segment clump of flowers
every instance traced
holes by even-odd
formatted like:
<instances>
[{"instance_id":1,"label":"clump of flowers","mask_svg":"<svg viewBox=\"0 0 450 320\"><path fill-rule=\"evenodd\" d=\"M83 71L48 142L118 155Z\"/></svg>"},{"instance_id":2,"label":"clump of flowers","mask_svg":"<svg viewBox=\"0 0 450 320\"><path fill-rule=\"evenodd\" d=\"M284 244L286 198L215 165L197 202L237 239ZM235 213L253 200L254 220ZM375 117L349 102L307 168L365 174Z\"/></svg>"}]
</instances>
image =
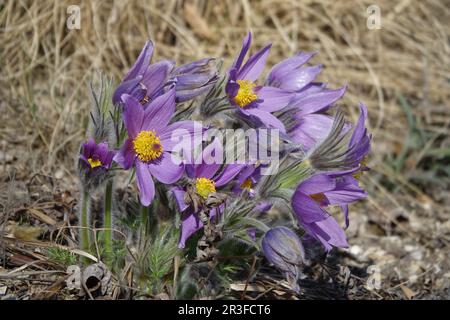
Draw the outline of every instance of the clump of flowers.
<instances>
[{"instance_id":1,"label":"clump of flowers","mask_svg":"<svg viewBox=\"0 0 450 320\"><path fill-rule=\"evenodd\" d=\"M193 272L198 277L202 277L201 267L211 271L242 270L249 268L244 258L232 267L221 265L229 257L236 257L238 248L243 247L249 257L256 257L260 263L268 263L280 271L293 291L300 292L299 275L309 256L304 251L314 242L322 245L325 251L349 246L345 231L349 224L349 205L368 196L360 184L361 173L368 170L367 161L371 139L365 125L368 115L367 108L361 103L359 119L356 124L349 123L335 104L345 93L347 88L329 89L326 85L315 80L321 69L321 65L311 66L306 64L316 53L301 52L274 65L265 79L261 79L271 47L270 43L246 59L247 53L251 51L252 34L248 33L228 70L222 73L219 59L206 58L179 66L169 59L151 63L153 43L148 41L132 67L117 87L105 86L91 113L93 131L89 140L82 145L79 157L79 168L83 199L80 211L80 245L85 252L93 249L89 241L90 219L90 199L95 191L103 190L104 202L104 259L110 267L114 266L114 252L128 247L129 257L139 269L136 281L142 289L157 294L167 285L164 279L181 267L179 288L172 292L173 298L185 298L183 285ZM120 235L133 231L131 226L139 229L139 237L127 236L126 243L112 230L121 229ZM129 203L121 203L116 193L127 188L131 191ZM137 223L124 223L134 217L141 217ZM335 215L333 207L340 209L342 215ZM119 242L119 248L113 248L112 241Z\"/></svg>"}]
</instances>

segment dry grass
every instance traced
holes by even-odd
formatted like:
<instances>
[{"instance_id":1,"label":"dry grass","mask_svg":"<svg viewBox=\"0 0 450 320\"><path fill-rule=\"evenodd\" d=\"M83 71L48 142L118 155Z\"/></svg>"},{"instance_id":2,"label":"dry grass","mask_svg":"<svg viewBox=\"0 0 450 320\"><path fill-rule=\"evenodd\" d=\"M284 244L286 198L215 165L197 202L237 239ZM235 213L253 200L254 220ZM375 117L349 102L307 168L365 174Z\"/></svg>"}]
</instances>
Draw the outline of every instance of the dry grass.
<instances>
[{"instance_id":1,"label":"dry grass","mask_svg":"<svg viewBox=\"0 0 450 320\"><path fill-rule=\"evenodd\" d=\"M363 179L372 195L365 205L369 215L377 215L382 224L394 224L400 231L401 237L407 237L425 246L429 246L427 237L409 224L402 225L395 219L400 214L410 218L419 210L434 221L448 220L449 212L444 190L449 186L449 173L442 175L442 170L448 170L450 141L450 41L450 4L446 1L376 1L381 8L382 30L369 30L366 25L366 9L374 1L283 1L279 0L243 1L81 1L81 29L69 31L66 27L66 10L72 1L7 1L0 8L0 97L1 124L0 128L1 182L6 184L10 172L15 171L17 180L27 180L32 173L39 172L60 178L62 185L73 189L74 175L74 157L87 128L89 101L87 83L100 70L118 81L136 57L146 39L151 38L156 42L156 59L169 58L181 63L206 56L223 57L228 64L240 46L242 38L250 28L254 33L256 48L268 42L274 43L268 63L274 63L300 50L320 50L314 61L325 66L320 79L335 87L348 83L348 91L343 101L353 118L357 115L357 102L362 101L369 105L370 127L374 135L370 164L374 171ZM443 156L439 150L447 150ZM443 248L448 250L448 241Z\"/></svg>"}]
</instances>

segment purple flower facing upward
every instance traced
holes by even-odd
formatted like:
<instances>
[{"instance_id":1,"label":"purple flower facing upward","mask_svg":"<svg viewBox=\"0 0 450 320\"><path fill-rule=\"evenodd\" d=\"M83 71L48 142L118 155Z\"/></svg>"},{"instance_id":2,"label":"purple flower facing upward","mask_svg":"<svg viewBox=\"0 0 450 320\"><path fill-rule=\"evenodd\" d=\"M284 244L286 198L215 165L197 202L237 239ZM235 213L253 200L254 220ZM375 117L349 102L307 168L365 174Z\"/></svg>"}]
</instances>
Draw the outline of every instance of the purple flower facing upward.
<instances>
[{"instance_id":1,"label":"purple flower facing upward","mask_svg":"<svg viewBox=\"0 0 450 320\"><path fill-rule=\"evenodd\" d=\"M348 245L344 231L337 222L325 209L328 205L336 205L345 207L349 204L368 196L358 185L358 181L350 175L338 175L331 173L327 174L323 173L317 174L303 181L297 188L292 198L292 207L298 219L310 236L321 242L327 251L331 250L333 246L346 248ZM345 209L343 213L347 214Z\"/></svg>"},{"instance_id":2,"label":"purple flower facing upward","mask_svg":"<svg viewBox=\"0 0 450 320\"><path fill-rule=\"evenodd\" d=\"M299 272L299 267L305 260L305 254L303 246L298 236L293 231L286 227L280 226L279 227L275 227L266 232L262 240L262 250L267 260L271 263L285 275L295 291L299 290L297 283Z\"/></svg>"},{"instance_id":3,"label":"purple flower facing upward","mask_svg":"<svg viewBox=\"0 0 450 320\"><path fill-rule=\"evenodd\" d=\"M113 94L113 103L118 104L122 102L121 98L123 94L130 94L146 107L149 102L165 92L171 84L175 84L176 96L176 102L182 102L191 99L206 92L214 85L218 78L216 68L210 63L212 59L203 59L175 68L175 62L167 60L162 60L155 63L151 64L154 49L153 44L149 39L145 44L138 58L121 83Z\"/></svg>"},{"instance_id":4,"label":"purple flower facing upward","mask_svg":"<svg viewBox=\"0 0 450 320\"><path fill-rule=\"evenodd\" d=\"M166 184L174 183L182 176L184 169L184 164L180 161L173 161L172 157L176 157L171 152L178 142L174 141L173 136L174 130L184 129L186 134L190 135L194 133L195 123L192 121L182 121L169 124L175 110L175 90L172 88L166 93L151 101L149 105L146 109L142 108L137 99L130 95L126 94L121 97L124 104L124 110L123 115L124 123L128 133L128 138L121 149L113 159L125 169L129 169L134 165L136 169L137 182L140 193L140 201L144 206L148 206L154 197L155 193L154 179Z\"/></svg>"},{"instance_id":5,"label":"purple flower facing upward","mask_svg":"<svg viewBox=\"0 0 450 320\"><path fill-rule=\"evenodd\" d=\"M284 133L285 129L284 124L271 113L282 109L288 105L293 95L291 91L278 88L270 85L266 86L256 85L255 82L263 71L271 45L265 47L253 55L244 63L244 59L251 46L252 33L248 33L243 42L243 45L240 52L229 71L229 78L225 90L231 104L236 107L240 115L250 118L255 118L264 125L269 128L276 128Z\"/></svg>"},{"instance_id":6,"label":"purple flower facing upward","mask_svg":"<svg viewBox=\"0 0 450 320\"><path fill-rule=\"evenodd\" d=\"M211 193L215 193L217 189L222 187L229 183L242 169L243 165L235 164L226 165L220 173L219 170L223 164L219 163L212 163L211 158L207 158L214 153L223 153L222 144L216 139L211 144L206 147L198 157L195 162L196 164L186 164L186 173L191 182L194 187L195 192L202 200L206 200ZM186 190L180 187L174 187L172 190L179 208L183 215L181 229L181 235L179 243L179 248L184 248L187 239L203 227L203 223L201 222L193 205L190 205L185 202L186 196ZM222 208L218 207L210 211L210 218L212 219L221 212Z\"/></svg>"}]
</instances>

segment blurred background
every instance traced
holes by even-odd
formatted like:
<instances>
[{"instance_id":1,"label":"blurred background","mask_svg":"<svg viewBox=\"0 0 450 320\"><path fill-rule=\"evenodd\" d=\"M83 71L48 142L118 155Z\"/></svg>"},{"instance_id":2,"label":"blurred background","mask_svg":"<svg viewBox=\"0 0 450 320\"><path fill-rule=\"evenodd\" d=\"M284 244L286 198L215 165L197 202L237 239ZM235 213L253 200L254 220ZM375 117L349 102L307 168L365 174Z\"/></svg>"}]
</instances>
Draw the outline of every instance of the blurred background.
<instances>
[{"instance_id":1,"label":"blurred background","mask_svg":"<svg viewBox=\"0 0 450 320\"><path fill-rule=\"evenodd\" d=\"M240 47L242 39L249 29L254 33L253 52L272 41L273 45L268 61L271 65L300 51L319 51L312 61L325 66L319 78L334 88L347 84L349 90L339 103L352 120L356 120L360 100L368 106L370 131L374 134L369 163L372 170L361 178L370 195L368 200L353 206L350 215L351 225L347 232L351 247L345 254L356 257L349 264L370 266L366 273L374 278L371 294L374 298L450 298L450 104L450 2L446 0L412 1L334 1L237 0L149 1L0 1L0 213L4 218L9 210L24 201L32 201L30 187L38 177L52 180L49 187L77 196L76 157L81 141L85 138L90 102L88 83L101 71L118 82L135 60L146 40L153 39L156 46L154 60L166 58L182 63L205 57L223 57L226 67ZM80 28L69 29L67 24L72 4L80 7ZM379 12L379 25L371 23Z\"/></svg>"}]
</instances>

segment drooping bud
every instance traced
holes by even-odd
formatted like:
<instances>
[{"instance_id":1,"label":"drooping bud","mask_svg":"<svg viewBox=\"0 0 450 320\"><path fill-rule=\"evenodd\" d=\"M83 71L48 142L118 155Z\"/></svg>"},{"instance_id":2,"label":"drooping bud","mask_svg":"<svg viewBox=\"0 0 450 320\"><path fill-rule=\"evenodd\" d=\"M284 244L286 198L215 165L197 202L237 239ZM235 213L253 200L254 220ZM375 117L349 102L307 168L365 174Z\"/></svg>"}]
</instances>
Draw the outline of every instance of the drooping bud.
<instances>
[{"instance_id":1,"label":"drooping bud","mask_svg":"<svg viewBox=\"0 0 450 320\"><path fill-rule=\"evenodd\" d=\"M299 267L305 260L305 255L303 246L298 236L293 231L286 227L282 226L278 226L267 231L262 240L262 249L265 256L269 262L270 262L285 275L293 290L298 291L299 289L297 283L299 272Z\"/></svg>"}]
</instances>

